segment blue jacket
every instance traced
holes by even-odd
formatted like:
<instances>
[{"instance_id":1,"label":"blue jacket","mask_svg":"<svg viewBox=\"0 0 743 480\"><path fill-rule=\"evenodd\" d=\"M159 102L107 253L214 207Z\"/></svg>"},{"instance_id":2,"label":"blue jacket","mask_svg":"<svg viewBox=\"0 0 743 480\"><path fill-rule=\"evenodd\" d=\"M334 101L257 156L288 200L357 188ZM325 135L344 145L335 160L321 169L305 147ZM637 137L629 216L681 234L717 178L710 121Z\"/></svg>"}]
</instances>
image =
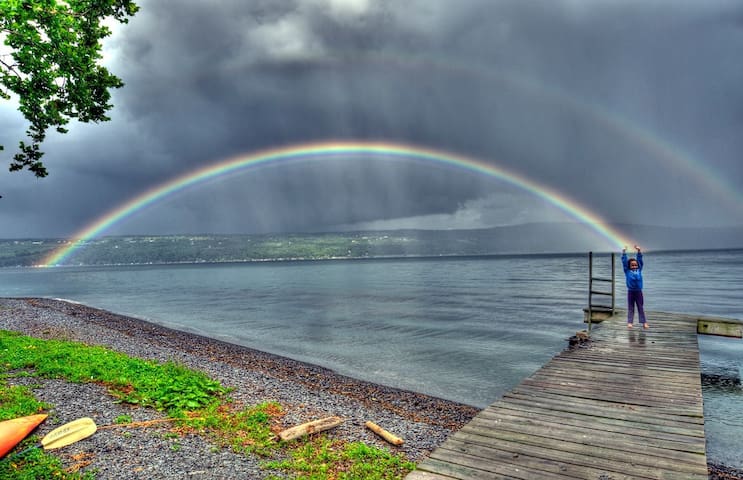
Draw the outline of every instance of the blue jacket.
<instances>
[{"instance_id":1,"label":"blue jacket","mask_svg":"<svg viewBox=\"0 0 743 480\"><path fill-rule=\"evenodd\" d=\"M623 253L621 258L625 275L627 289L633 291L643 290L643 279L642 275L643 263L643 257L641 252L638 252L636 259L639 265L638 269L633 271L629 267L629 261L626 253Z\"/></svg>"}]
</instances>

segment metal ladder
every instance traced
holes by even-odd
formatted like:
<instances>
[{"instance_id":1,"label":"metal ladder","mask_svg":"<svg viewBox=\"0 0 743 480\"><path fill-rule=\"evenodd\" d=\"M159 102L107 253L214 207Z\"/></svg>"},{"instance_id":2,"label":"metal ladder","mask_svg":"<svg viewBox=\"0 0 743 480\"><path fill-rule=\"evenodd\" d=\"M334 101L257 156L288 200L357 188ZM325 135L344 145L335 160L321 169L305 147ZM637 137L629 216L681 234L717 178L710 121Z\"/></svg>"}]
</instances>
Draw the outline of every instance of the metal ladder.
<instances>
[{"instance_id":1,"label":"metal ladder","mask_svg":"<svg viewBox=\"0 0 743 480\"><path fill-rule=\"evenodd\" d=\"M593 312L604 312L612 315L615 310L615 253L611 253L611 278L601 277L594 276L593 261L593 252L589 252L589 270L588 303L588 332L590 336L592 324ZM598 296L602 298L610 297L610 306L603 302L595 303L594 296ZM609 292L606 289L608 283L611 289ZM599 288L597 289L597 283Z\"/></svg>"}]
</instances>

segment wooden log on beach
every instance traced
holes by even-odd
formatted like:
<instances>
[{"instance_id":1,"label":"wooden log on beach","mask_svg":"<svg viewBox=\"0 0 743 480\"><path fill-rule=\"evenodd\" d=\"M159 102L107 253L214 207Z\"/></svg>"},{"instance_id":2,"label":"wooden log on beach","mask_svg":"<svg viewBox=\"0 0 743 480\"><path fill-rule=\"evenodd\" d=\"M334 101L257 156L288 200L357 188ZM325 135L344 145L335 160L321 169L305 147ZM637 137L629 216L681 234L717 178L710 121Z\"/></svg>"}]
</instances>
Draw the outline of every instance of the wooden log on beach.
<instances>
[{"instance_id":1,"label":"wooden log on beach","mask_svg":"<svg viewBox=\"0 0 743 480\"><path fill-rule=\"evenodd\" d=\"M402 445L404 442L401 438L389 432L373 422L367 421L365 424L365 426L391 444L398 446Z\"/></svg>"},{"instance_id":2,"label":"wooden log on beach","mask_svg":"<svg viewBox=\"0 0 743 480\"><path fill-rule=\"evenodd\" d=\"M302 424L284 430L279 433L280 438L285 441L292 440L307 435L327 430L335 427L343 423L343 418L332 416Z\"/></svg>"}]
</instances>

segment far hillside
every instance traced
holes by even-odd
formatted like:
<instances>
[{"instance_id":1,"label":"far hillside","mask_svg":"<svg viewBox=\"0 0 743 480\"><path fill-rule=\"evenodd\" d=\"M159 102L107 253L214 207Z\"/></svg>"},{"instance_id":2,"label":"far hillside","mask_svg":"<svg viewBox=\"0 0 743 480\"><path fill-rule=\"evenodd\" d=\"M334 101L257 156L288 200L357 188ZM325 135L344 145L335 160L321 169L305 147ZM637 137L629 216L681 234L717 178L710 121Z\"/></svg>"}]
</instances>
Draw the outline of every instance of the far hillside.
<instances>
[{"instance_id":1,"label":"far hillside","mask_svg":"<svg viewBox=\"0 0 743 480\"><path fill-rule=\"evenodd\" d=\"M585 227L575 224L545 223L472 230L412 230L260 235L213 235L121 236L99 238L88 242L76 251L65 263L69 265L111 265L313 260L402 257L455 256L523 254L580 253L595 249L596 237ZM629 225L620 225L616 227L633 238L647 250L682 250L743 248L743 227L706 229L654 227ZM41 264L49 253L66 244L66 240L54 239L14 239L0 241L0 267L32 266Z\"/></svg>"}]
</instances>

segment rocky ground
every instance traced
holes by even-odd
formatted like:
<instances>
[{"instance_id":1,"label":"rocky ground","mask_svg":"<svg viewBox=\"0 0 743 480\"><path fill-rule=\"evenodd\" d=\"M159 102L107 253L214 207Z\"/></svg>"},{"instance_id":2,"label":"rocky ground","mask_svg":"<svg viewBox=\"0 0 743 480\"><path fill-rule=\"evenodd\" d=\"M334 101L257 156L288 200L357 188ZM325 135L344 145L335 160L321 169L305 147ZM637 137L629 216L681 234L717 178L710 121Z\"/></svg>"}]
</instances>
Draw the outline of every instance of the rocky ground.
<instances>
[{"instance_id":1,"label":"rocky ground","mask_svg":"<svg viewBox=\"0 0 743 480\"><path fill-rule=\"evenodd\" d=\"M477 413L474 407L353 379L316 366L187 333L176 331L143 321L72 303L48 299L0 299L0 329L17 331L39 338L59 338L106 346L133 356L164 361L171 360L202 371L234 390L230 395L238 402L251 405L271 400L279 402L287 412L282 420L286 427L332 415L344 418L344 424L330 432L330 436L371 444L403 453L412 461L419 461ZM32 385L38 399L54 405L49 418L37 431L42 436L56 426L83 416L93 417L100 429L92 437L60 450L60 455L69 467L97 471L97 479L260 479L276 473L260 469L260 459L215 448L204 438L193 435L182 437L170 436L168 423L155 424L142 429L114 426L117 416L128 415L135 422L154 420L163 416L152 409L135 408L115 402L102 386L93 384L73 384L58 380L41 380L33 378L14 378L13 382ZM405 439L403 447L391 447L363 426L368 419ZM743 472L710 464L710 480L743 480Z\"/></svg>"},{"instance_id":2,"label":"rocky ground","mask_svg":"<svg viewBox=\"0 0 743 480\"><path fill-rule=\"evenodd\" d=\"M59 338L106 346L133 356L164 361L171 360L202 371L234 390L229 395L237 401L250 405L272 400L279 402L286 410L283 421L286 427L335 414L346 420L329 435L352 441L360 441L401 452L414 461L420 460L478 411L473 407L418 394L351 379L320 367L183 332L76 304L46 299L1 299L0 304L0 329L17 331L39 338ZM157 412L115 403L102 386L91 384L73 384L57 380L40 381L34 378L16 378L12 382L33 385L36 397L55 406L49 418L37 431L41 436L56 426L83 416L91 416L99 426L99 431L90 438L65 448L63 457L69 464L97 470L97 479L178 479L189 478L230 479L263 478L274 472L260 470L259 459L215 449L200 437L170 438L167 423L140 429L111 426L119 415L129 415L135 422L152 420L162 416ZM406 442L400 447L391 447L363 426L368 419L403 438Z\"/></svg>"}]
</instances>

